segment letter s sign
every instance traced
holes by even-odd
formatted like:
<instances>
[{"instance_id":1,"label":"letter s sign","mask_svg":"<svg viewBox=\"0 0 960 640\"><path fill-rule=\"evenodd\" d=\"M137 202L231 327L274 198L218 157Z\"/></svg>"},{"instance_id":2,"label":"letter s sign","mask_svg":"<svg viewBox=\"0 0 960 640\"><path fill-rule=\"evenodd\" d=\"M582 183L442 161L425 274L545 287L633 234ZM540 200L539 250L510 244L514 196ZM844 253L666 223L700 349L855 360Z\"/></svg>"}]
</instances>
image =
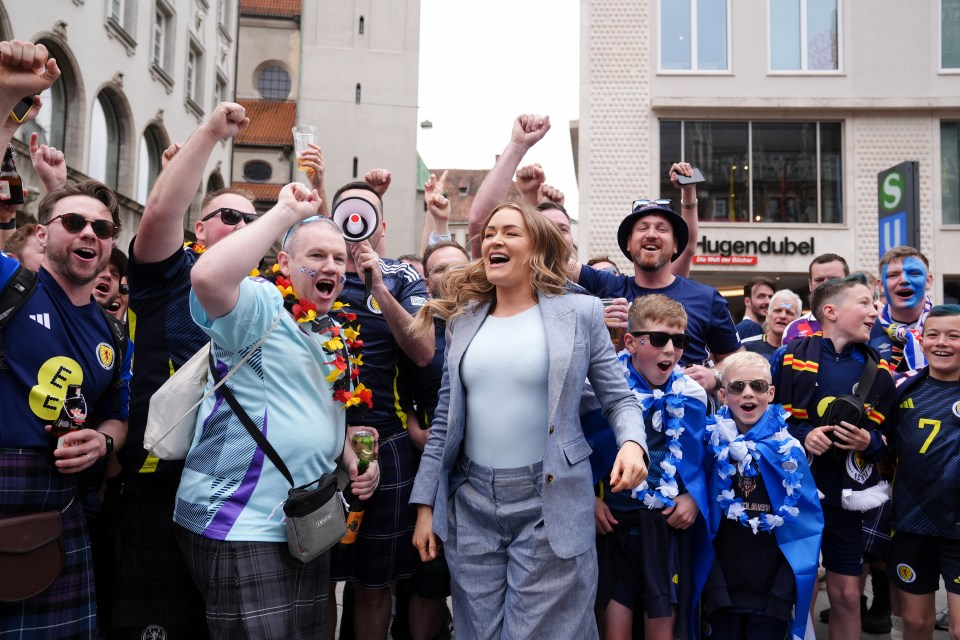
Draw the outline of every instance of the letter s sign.
<instances>
[{"instance_id":1,"label":"letter s sign","mask_svg":"<svg viewBox=\"0 0 960 640\"><path fill-rule=\"evenodd\" d=\"M900 204L904 194L904 180L902 175L898 172L894 171L885 176L882 181L880 198L882 207L888 211L896 211Z\"/></svg>"}]
</instances>

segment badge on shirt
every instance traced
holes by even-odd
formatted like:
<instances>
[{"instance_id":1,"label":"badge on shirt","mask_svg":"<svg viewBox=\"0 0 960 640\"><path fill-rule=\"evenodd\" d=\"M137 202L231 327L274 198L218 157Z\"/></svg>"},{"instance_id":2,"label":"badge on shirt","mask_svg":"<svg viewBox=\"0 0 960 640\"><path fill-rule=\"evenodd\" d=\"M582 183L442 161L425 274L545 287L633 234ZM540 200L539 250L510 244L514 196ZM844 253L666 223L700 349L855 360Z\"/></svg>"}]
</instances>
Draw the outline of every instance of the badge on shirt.
<instances>
[{"instance_id":1,"label":"badge on shirt","mask_svg":"<svg viewBox=\"0 0 960 640\"><path fill-rule=\"evenodd\" d=\"M370 312L380 315L382 312L375 298L371 294L366 301L366 305Z\"/></svg>"},{"instance_id":2,"label":"badge on shirt","mask_svg":"<svg viewBox=\"0 0 960 640\"><path fill-rule=\"evenodd\" d=\"M97 345L96 352L98 361L105 370L111 370L113 367L115 355L114 348L106 343L102 342Z\"/></svg>"}]
</instances>

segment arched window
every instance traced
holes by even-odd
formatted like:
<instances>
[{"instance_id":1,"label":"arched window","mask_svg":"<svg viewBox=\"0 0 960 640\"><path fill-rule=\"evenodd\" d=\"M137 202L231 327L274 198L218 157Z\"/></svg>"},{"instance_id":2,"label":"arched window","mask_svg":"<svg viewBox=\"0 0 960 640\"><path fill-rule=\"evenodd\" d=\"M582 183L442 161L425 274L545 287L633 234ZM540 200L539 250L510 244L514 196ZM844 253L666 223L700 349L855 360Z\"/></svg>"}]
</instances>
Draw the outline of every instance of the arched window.
<instances>
[{"instance_id":1,"label":"arched window","mask_svg":"<svg viewBox=\"0 0 960 640\"><path fill-rule=\"evenodd\" d=\"M272 65L264 68L260 73L258 80L258 89L263 99L270 100L286 100L289 96L292 86L291 78L288 72L280 66L276 65Z\"/></svg>"},{"instance_id":2,"label":"arched window","mask_svg":"<svg viewBox=\"0 0 960 640\"><path fill-rule=\"evenodd\" d=\"M260 183L269 181L272 176L272 168L270 164L261 160L253 160L246 163L243 167L243 176L246 181Z\"/></svg>"},{"instance_id":3,"label":"arched window","mask_svg":"<svg viewBox=\"0 0 960 640\"><path fill-rule=\"evenodd\" d=\"M224 188L225 186L222 176L217 170L209 176L206 186L205 193L211 193Z\"/></svg>"},{"instance_id":4,"label":"arched window","mask_svg":"<svg viewBox=\"0 0 960 640\"><path fill-rule=\"evenodd\" d=\"M352 170L352 176L355 180L358 176L358 159L357 157L353 157Z\"/></svg>"},{"instance_id":5,"label":"arched window","mask_svg":"<svg viewBox=\"0 0 960 640\"><path fill-rule=\"evenodd\" d=\"M93 104L93 108L90 135L90 151L88 167L88 173L92 178L102 181L113 189L117 189L119 180L119 162L121 138L121 131L117 111L109 96L104 92L100 92Z\"/></svg>"},{"instance_id":6,"label":"arched window","mask_svg":"<svg viewBox=\"0 0 960 640\"><path fill-rule=\"evenodd\" d=\"M166 147L165 136L162 130L155 125L150 125L146 129L140 139L139 150L137 184L137 201L145 205L150 191L155 183L161 169L163 152Z\"/></svg>"},{"instance_id":7,"label":"arched window","mask_svg":"<svg viewBox=\"0 0 960 640\"><path fill-rule=\"evenodd\" d=\"M359 28L358 26L359 35L364 35L365 23L364 17L360 15L359 22Z\"/></svg>"},{"instance_id":8,"label":"arched window","mask_svg":"<svg viewBox=\"0 0 960 640\"><path fill-rule=\"evenodd\" d=\"M356 84L355 93L355 104L359 105L361 102L361 85L359 82Z\"/></svg>"}]
</instances>

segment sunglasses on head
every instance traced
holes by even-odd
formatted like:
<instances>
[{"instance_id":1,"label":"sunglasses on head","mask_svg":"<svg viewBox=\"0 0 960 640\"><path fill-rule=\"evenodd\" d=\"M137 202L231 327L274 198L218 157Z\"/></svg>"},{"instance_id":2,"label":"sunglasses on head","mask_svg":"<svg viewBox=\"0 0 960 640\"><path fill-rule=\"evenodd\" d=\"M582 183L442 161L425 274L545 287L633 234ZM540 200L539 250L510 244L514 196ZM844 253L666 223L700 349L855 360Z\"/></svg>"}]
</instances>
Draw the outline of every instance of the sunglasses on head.
<instances>
[{"instance_id":1,"label":"sunglasses on head","mask_svg":"<svg viewBox=\"0 0 960 640\"><path fill-rule=\"evenodd\" d=\"M222 223L229 226L236 226L242 219L246 224L250 224L258 219L259 216L255 213L247 213L231 208L223 207L215 210L200 220L204 222L220 214Z\"/></svg>"},{"instance_id":2,"label":"sunglasses on head","mask_svg":"<svg viewBox=\"0 0 960 640\"><path fill-rule=\"evenodd\" d=\"M59 219L64 229L70 233L76 234L82 232L89 222L95 235L102 240L112 239L119 233L120 227L111 221L99 219L90 221L82 215L77 213L65 213L54 217L47 223L48 225Z\"/></svg>"},{"instance_id":3,"label":"sunglasses on head","mask_svg":"<svg viewBox=\"0 0 960 640\"><path fill-rule=\"evenodd\" d=\"M638 199L633 201L632 208L633 212L655 206L665 206L669 207L673 204L671 199L658 199L654 200L646 199Z\"/></svg>"},{"instance_id":4,"label":"sunglasses on head","mask_svg":"<svg viewBox=\"0 0 960 640\"><path fill-rule=\"evenodd\" d=\"M760 394L768 392L770 385L766 380L759 379L749 380L750 381L740 380L732 381L726 385L726 391L731 395L739 395L743 393L748 385L754 393Z\"/></svg>"},{"instance_id":5,"label":"sunglasses on head","mask_svg":"<svg viewBox=\"0 0 960 640\"><path fill-rule=\"evenodd\" d=\"M676 349L684 349L689 345L690 337L683 333L673 334L657 331L630 331L630 335L637 337L645 336L649 337L650 343L654 348L662 348L667 344L668 340L671 341Z\"/></svg>"}]
</instances>

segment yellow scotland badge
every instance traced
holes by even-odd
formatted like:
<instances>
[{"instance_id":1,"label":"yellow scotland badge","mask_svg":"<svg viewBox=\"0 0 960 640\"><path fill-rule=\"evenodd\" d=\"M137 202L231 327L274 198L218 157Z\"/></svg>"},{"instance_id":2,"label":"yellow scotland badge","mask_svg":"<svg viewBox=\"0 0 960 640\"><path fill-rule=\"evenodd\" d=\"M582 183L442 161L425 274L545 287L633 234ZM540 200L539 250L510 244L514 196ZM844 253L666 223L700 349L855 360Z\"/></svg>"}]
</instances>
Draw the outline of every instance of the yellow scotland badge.
<instances>
[{"instance_id":1,"label":"yellow scotland badge","mask_svg":"<svg viewBox=\"0 0 960 640\"><path fill-rule=\"evenodd\" d=\"M101 366L106 370L110 370L113 368L115 356L115 352L113 347L106 343L102 342L97 345L96 351L97 359Z\"/></svg>"}]
</instances>

